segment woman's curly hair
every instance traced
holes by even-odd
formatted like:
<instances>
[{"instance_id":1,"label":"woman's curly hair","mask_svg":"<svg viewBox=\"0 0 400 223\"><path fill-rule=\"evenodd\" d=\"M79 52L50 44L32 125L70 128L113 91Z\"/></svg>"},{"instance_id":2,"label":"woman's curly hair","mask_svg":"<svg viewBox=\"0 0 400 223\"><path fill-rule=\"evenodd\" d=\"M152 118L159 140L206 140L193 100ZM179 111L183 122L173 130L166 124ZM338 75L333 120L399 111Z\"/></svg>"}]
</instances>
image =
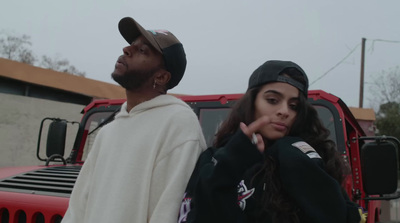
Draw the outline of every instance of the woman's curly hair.
<instances>
[{"instance_id":1,"label":"woman's curly hair","mask_svg":"<svg viewBox=\"0 0 400 223\"><path fill-rule=\"evenodd\" d=\"M337 150L334 142L329 139L330 132L322 123L315 108L309 102L303 94L299 94L299 103L296 118L290 130L289 136L296 136L301 138L313 147L321 157L324 162L326 172L335 179L342 185L346 174L348 173L348 167ZM276 163L272 157L265 155L265 160L253 177L253 182L262 182L265 187L265 191L262 196L258 198L260 210L260 216L265 216L266 212L273 217L273 222L299 222L299 209L291 198L287 195L283 189ZM254 121L255 107L254 102L262 86L259 86L248 90L240 100L234 106L229 116L222 125L216 135L214 146L218 148L223 146L228 142L230 138L239 128L240 121L247 125ZM305 85L305 81L301 74L294 68L284 69L281 75L286 75ZM260 218L260 223L264 220Z\"/></svg>"}]
</instances>

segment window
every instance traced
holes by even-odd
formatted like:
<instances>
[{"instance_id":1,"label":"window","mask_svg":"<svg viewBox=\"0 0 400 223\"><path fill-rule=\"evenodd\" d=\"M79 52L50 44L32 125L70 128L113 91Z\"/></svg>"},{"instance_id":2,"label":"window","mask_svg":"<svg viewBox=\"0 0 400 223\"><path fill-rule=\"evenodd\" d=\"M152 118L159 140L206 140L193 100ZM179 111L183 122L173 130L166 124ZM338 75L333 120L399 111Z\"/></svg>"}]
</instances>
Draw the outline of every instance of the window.
<instances>
[{"instance_id":1,"label":"window","mask_svg":"<svg viewBox=\"0 0 400 223\"><path fill-rule=\"evenodd\" d=\"M231 109L229 108L215 108L211 109L200 109L199 119L203 132L207 145L208 146L212 146L215 135L223 121L227 118Z\"/></svg>"},{"instance_id":2,"label":"window","mask_svg":"<svg viewBox=\"0 0 400 223\"><path fill-rule=\"evenodd\" d=\"M330 136L329 138L335 142L337 145L336 135L335 122L334 117L332 113L328 108L318 105L314 105L314 106L318 113L320 119L325 127L326 128L330 131Z\"/></svg>"},{"instance_id":3,"label":"window","mask_svg":"<svg viewBox=\"0 0 400 223\"><path fill-rule=\"evenodd\" d=\"M97 112L92 114L87 120L85 124L85 132L87 133L87 137L85 143L85 145L83 151L83 155L82 160L86 159L93 145L95 138L101 127L98 128L99 125L103 123L103 122L107 122L107 120L112 114L113 116L113 112L109 111L111 112ZM113 118L110 120L109 121L113 121Z\"/></svg>"}]
</instances>

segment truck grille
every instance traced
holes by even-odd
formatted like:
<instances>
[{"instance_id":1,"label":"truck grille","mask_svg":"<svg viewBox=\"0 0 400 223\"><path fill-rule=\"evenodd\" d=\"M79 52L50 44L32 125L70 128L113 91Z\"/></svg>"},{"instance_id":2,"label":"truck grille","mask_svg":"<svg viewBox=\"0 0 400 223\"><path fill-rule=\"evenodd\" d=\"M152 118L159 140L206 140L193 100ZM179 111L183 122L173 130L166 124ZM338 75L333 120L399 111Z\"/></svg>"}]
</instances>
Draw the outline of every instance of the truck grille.
<instances>
[{"instance_id":1,"label":"truck grille","mask_svg":"<svg viewBox=\"0 0 400 223\"><path fill-rule=\"evenodd\" d=\"M4 179L0 183L0 190L5 191L17 192L24 193L45 195L65 197L69 197L71 193L77 177L82 166L58 166L56 167L52 167L36 170L37 171L28 172Z\"/></svg>"}]
</instances>

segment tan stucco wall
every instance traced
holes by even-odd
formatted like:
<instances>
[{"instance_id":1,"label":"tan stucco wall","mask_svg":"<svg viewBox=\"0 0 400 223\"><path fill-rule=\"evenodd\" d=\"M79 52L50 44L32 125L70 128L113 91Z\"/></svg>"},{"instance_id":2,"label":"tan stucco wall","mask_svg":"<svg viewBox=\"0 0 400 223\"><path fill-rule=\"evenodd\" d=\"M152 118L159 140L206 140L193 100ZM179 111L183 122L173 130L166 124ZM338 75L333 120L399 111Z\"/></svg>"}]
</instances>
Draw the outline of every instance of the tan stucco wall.
<instances>
[{"instance_id":1,"label":"tan stucco wall","mask_svg":"<svg viewBox=\"0 0 400 223\"><path fill-rule=\"evenodd\" d=\"M80 121L81 117L81 112L84 106L74 104L57 102L53 101L21 96L0 93L0 167L13 166L20 166L44 164L44 162L40 161L36 158L36 154L39 130L41 121L46 117L59 118L65 119L71 121ZM67 157L73 145L73 139L76 134L77 125L68 128L66 146L66 151L64 157ZM41 157L45 158L45 146L47 130L48 129L44 128L41 144ZM49 121L44 123L51 123Z\"/></svg>"}]
</instances>

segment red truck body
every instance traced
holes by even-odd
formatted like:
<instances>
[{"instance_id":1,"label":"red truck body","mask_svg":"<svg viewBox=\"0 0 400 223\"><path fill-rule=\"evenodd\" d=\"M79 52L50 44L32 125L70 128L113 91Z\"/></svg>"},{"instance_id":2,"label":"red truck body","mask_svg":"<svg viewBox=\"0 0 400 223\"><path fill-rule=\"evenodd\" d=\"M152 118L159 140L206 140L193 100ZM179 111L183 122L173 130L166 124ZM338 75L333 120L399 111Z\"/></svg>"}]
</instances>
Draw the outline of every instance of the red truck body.
<instances>
[{"instance_id":1,"label":"red truck body","mask_svg":"<svg viewBox=\"0 0 400 223\"><path fill-rule=\"evenodd\" d=\"M62 158L65 164L52 164L48 154L47 158L43 159L38 147L38 158L46 161L46 165L39 166L6 168L0 169L0 223L9 222L55 223L60 222L67 208L70 194L81 167L91 147L91 143L95 137L94 133L98 131L98 126L109 122L125 100L95 100L84 108L82 117L73 148L68 157ZM368 212L368 223L379 222L380 200L393 198L382 198L382 194L367 194L364 179L373 179L363 173L362 148L368 143L361 138L365 137L365 133L344 102L335 96L320 90L309 91L309 100L318 111L321 119L325 125L331 132L331 139L335 141L340 152L351 168L351 173L347 178L345 187L349 197ZM210 146L218 124L224 120L228 114L232 106L243 94L228 94L225 95L177 96L187 103L197 115L207 142ZM49 131L48 137L52 137Z\"/></svg>"}]
</instances>

